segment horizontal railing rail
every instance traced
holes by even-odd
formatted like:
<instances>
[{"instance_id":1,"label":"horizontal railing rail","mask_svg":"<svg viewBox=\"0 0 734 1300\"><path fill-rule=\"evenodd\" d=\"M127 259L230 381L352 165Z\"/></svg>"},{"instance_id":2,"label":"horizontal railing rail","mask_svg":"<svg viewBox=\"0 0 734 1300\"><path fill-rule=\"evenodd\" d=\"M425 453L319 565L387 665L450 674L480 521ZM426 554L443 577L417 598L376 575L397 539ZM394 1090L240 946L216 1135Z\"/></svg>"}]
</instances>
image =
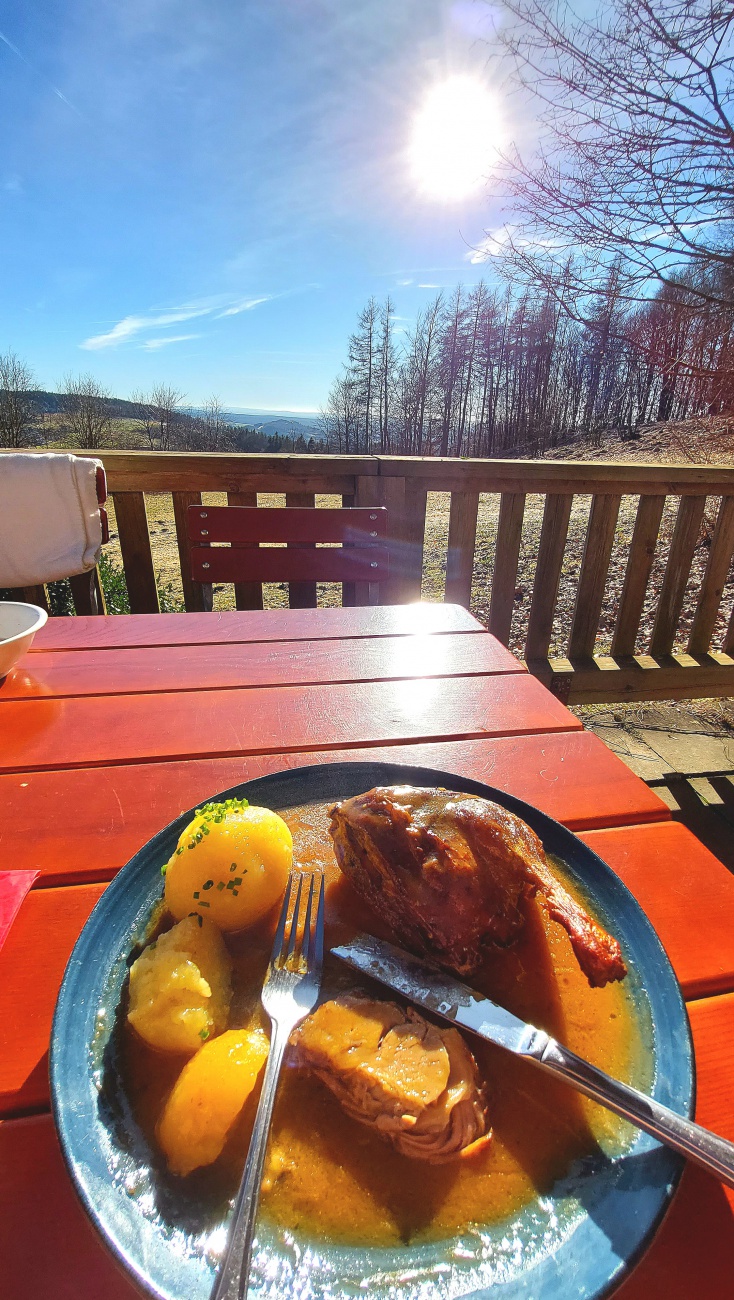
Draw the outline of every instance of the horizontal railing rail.
<instances>
[{"instance_id":1,"label":"horizontal railing rail","mask_svg":"<svg viewBox=\"0 0 734 1300\"><path fill-rule=\"evenodd\" d=\"M395 603L419 599L424 575L427 493L450 493L444 599L469 606L478 583L487 626L499 639L522 652L529 668L562 698L577 703L734 695L734 613L721 609L734 551L734 468L553 461L516 461L364 456L167 453L100 451L113 501L131 611L158 612L158 599L145 499L151 493L171 493L186 610L205 609L203 587L192 580L185 511L200 502L202 492L223 493L229 505L258 505L258 494L284 493L286 506L314 506L320 493L340 497L343 505L386 506L389 512L390 580L381 586L381 601ZM486 494L498 499L490 561L478 580L477 527ZM565 569L570 521L584 499L584 544L576 572ZM517 586L522 551L525 570L533 569L532 590L522 645L518 644ZM624 577L615 608L609 611L609 574L613 554L620 555L620 510L632 530L621 548ZM234 590L237 609L261 608L262 588L254 582L239 582ZM562 654L558 654L559 590L568 596L570 583L575 586ZM529 555L526 533L531 501L536 515L544 497L534 554ZM706 562L691 592L693 558L701 548L705 525ZM345 603L354 601L354 590L345 588ZM675 524L661 526L674 510ZM601 617L607 603L603 637Z\"/></svg>"}]
</instances>

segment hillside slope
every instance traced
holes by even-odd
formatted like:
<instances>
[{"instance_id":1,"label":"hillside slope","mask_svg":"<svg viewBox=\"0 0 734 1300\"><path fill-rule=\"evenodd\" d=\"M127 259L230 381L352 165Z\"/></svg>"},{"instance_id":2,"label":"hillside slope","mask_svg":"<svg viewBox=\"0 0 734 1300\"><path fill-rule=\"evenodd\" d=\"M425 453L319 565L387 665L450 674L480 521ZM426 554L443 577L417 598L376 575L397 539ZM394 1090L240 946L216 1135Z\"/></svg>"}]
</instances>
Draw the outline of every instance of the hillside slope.
<instances>
[{"instance_id":1,"label":"hillside slope","mask_svg":"<svg viewBox=\"0 0 734 1300\"><path fill-rule=\"evenodd\" d=\"M691 418L685 421L655 424L638 429L636 437L627 441L610 434L597 441L581 441L547 452L545 459L614 461L624 463L709 464L734 465L734 417L728 416Z\"/></svg>"}]
</instances>

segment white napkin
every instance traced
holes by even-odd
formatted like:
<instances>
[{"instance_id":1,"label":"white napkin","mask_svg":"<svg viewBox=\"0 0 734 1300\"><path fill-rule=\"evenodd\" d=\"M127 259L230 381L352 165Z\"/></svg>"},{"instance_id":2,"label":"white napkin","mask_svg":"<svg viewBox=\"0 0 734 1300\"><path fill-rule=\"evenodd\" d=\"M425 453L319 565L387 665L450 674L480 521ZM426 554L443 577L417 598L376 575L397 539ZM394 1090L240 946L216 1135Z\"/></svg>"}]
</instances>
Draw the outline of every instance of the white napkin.
<instances>
[{"instance_id":1,"label":"white napkin","mask_svg":"<svg viewBox=\"0 0 734 1300\"><path fill-rule=\"evenodd\" d=\"M94 458L54 453L5 453L0 456L0 587L16 588L36 585L88 571L98 563L102 544L102 527L96 487L96 472L102 463Z\"/></svg>"}]
</instances>

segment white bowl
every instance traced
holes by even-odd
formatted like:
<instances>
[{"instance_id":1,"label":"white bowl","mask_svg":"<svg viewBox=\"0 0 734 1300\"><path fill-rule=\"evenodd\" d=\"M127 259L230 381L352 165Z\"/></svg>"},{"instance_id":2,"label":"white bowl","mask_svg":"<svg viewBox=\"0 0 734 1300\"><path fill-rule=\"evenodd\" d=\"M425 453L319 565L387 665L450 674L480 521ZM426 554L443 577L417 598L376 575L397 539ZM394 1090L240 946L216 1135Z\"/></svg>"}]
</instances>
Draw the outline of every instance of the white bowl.
<instances>
[{"instance_id":1,"label":"white bowl","mask_svg":"<svg viewBox=\"0 0 734 1300\"><path fill-rule=\"evenodd\" d=\"M37 606L25 603L0 601L0 680L7 674L30 647L36 632L47 622L48 612Z\"/></svg>"}]
</instances>

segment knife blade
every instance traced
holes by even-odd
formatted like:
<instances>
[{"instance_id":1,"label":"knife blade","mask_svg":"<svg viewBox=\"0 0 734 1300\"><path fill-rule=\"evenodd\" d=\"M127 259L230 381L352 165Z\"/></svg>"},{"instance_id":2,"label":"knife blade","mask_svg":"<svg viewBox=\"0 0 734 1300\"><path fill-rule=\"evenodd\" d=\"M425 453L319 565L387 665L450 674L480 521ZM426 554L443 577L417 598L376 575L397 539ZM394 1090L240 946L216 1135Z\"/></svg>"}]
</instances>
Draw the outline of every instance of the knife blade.
<instances>
[{"instance_id":1,"label":"knife blade","mask_svg":"<svg viewBox=\"0 0 734 1300\"><path fill-rule=\"evenodd\" d=\"M386 985L406 998L454 1024L518 1054L539 1059L550 1041L548 1034L525 1022L441 969L369 934L358 934L352 942L330 949L333 954L358 971Z\"/></svg>"},{"instance_id":2,"label":"knife blade","mask_svg":"<svg viewBox=\"0 0 734 1300\"><path fill-rule=\"evenodd\" d=\"M369 934L359 934L352 942L331 948L332 953L357 971L380 982L427 1011L533 1062L536 1066L556 1076L706 1169L729 1186L734 1188L734 1145L626 1084L612 1078L533 1025L527 1023L441 969Z\"/></svg>"}]
</instances>

